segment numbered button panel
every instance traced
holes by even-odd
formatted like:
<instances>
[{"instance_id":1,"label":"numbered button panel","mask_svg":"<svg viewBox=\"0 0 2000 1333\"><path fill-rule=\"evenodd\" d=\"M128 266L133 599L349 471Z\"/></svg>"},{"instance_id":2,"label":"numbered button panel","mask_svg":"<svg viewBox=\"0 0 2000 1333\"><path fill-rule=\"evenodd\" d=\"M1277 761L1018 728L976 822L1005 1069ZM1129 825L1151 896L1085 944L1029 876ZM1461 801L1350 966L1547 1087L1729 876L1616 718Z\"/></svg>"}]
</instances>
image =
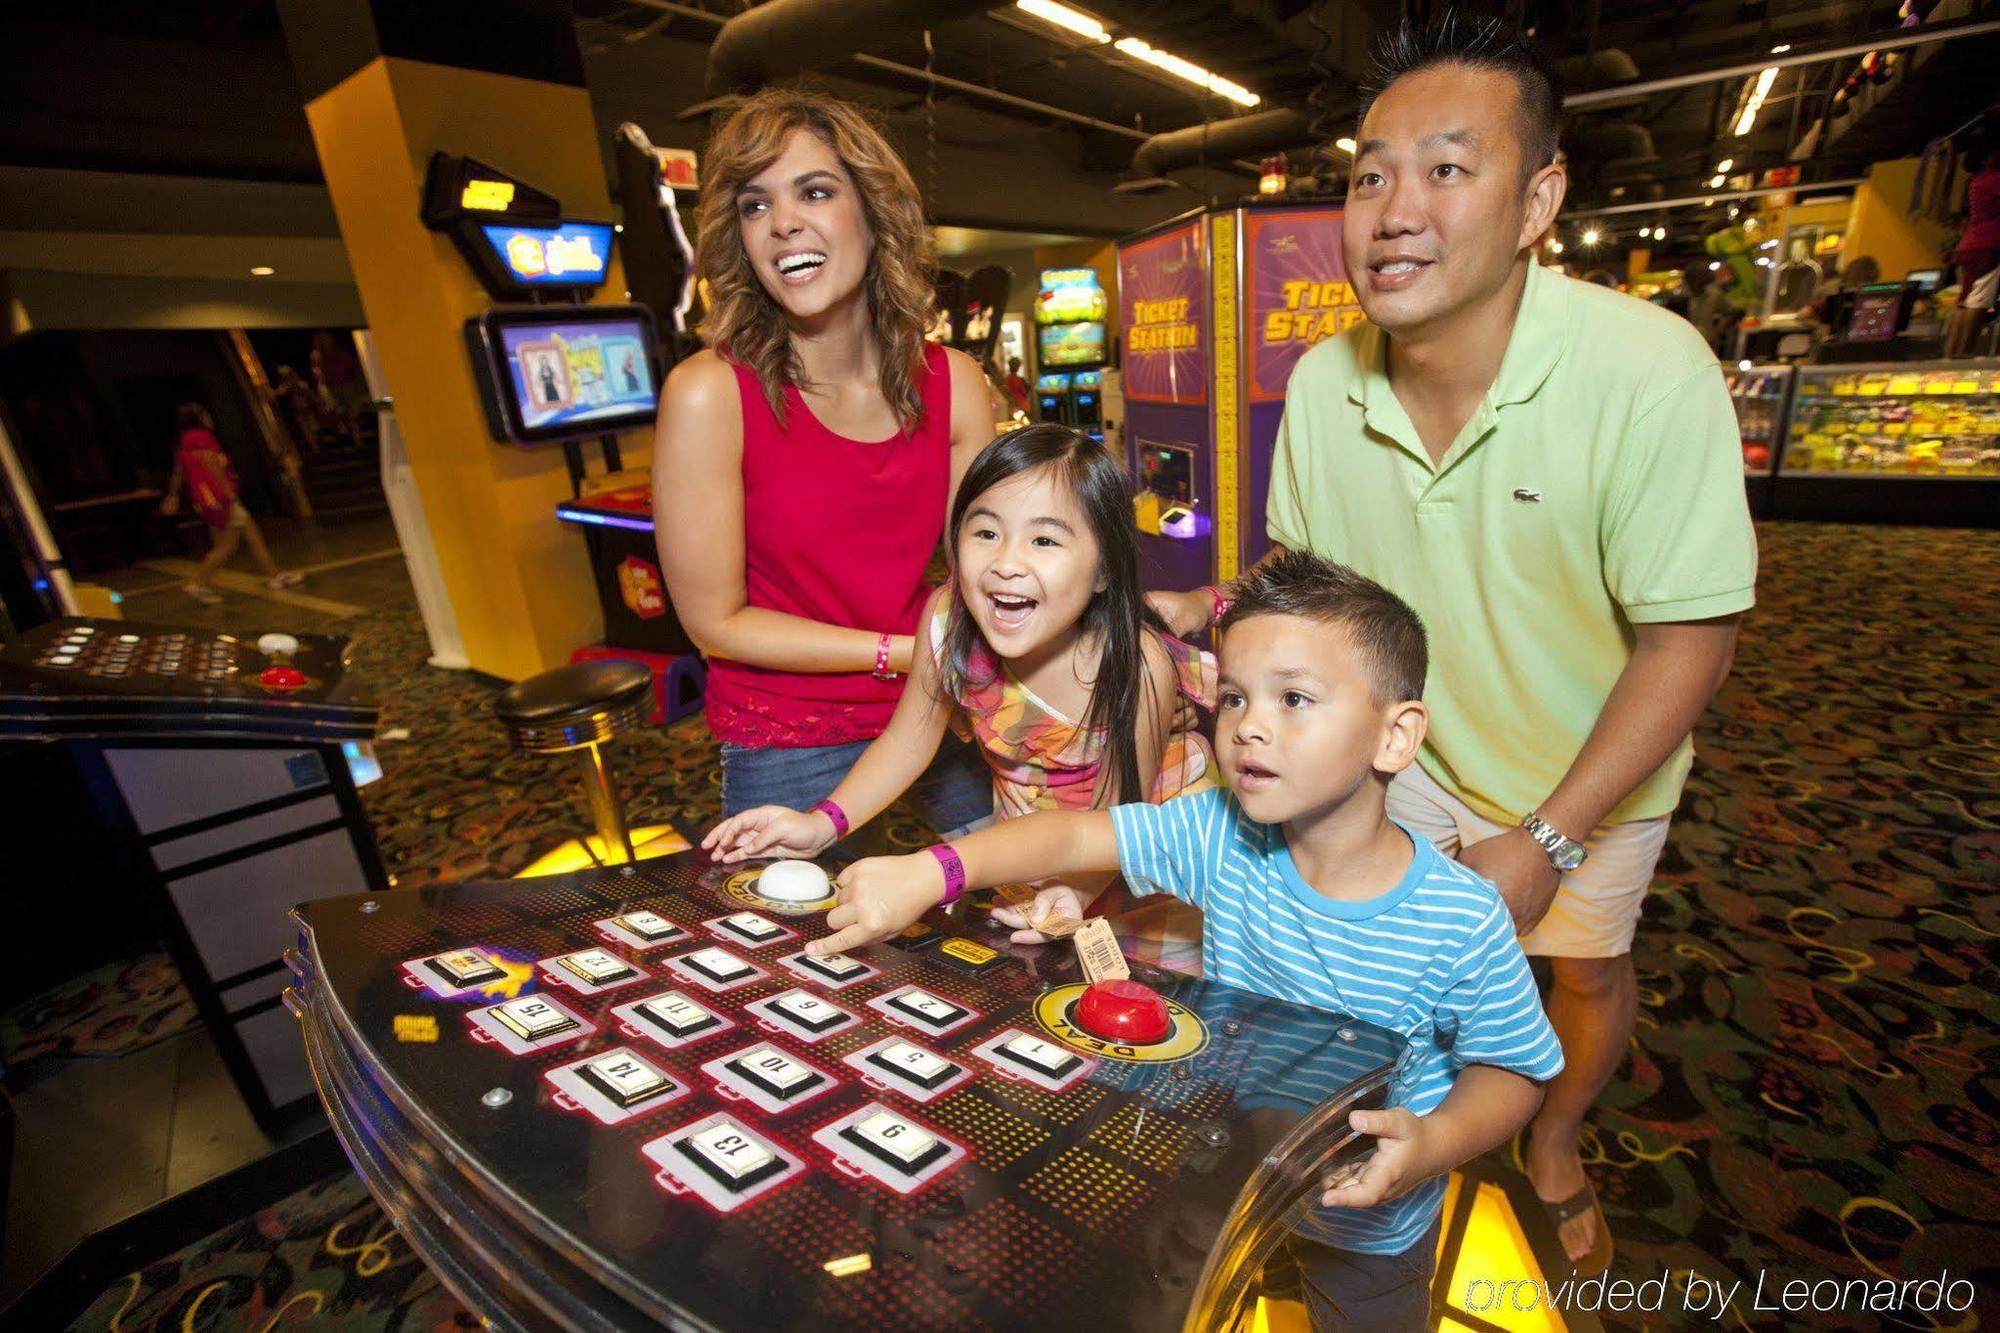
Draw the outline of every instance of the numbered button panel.
<instances>
[{"instance_id":1,"label":"numbered button panel","mask_svg":"<svg viewBox=\"0 0 2000 1333\"><path fill-rule=\"evenodd\" d=\"M586 1111L603 1124L614 1124L661 1108L688 1094L689 1089L630 1048L621 1046L553 1069L545 1075L557 1090L555 1100L566 1108Z\"/></svg>"},{"instance_id":2,"label":"numbered button panel","mask_svg":"<svg viewBox=\"0 0 2000 1333\"><path fill-rule=\"evenodd\" d=\"M805 1162L725 1113L717 1113L644 1144L640 1151L658 1167L655 1178L662 1187L675 1194L693 1194L726 1214L805 1171Z\"/></svg>"},{"instance_id":3,"label":"numbered button panel","mask_svg":"<svg viewBox=\"0 0 2000 1333\"><path fill-rule=\"evenodd\" d=\"M769 975L765 970L719 947L710 947L668 959L665 966L679 975L713 992L726 992L757 981Z\"/></svg>"},{"instance_id":4,"label":"numbered button panel","mask_svg":"<svg viewBox=\"0 0 2000 1333\"><path fill-rule=\"evenodd\" d=\"M677 991L670 990L613 1007L609 1012L627 1035L645 1038L670 1050L736 1027L735 1022L726 1015Z\"/></svg>"},{"instance_id":5,"label":"numbered button panel","mask_svg":"<svg viewBox=\"0 0 2000 1333\"><path fill-rule=\"evenodd\" d=\"M858 1016L802 988L795 988L744 1005L745 1010L755 1016L759 1024L767 1030L788 1034L808 1043L815 1042L860 1022Z\"/></svg>"},{"instance_id":6,"label":"numbered button panel","mask_svg":"<svg viewBox=\"0 0 2000 1333\"><path fill-rule=\"evenodd\" d=\"M405 961L402 965L405 983L415 989L425 990L440 998L449 998L504 980L507 974L495 958L478 946L468 946L419 959Z\"/></svg>"},{"instance_id":7,"label":"numbered button panel","mask_svg":"<svg viewBox=\"0 0 2000 1333\"><path fill-rule=\"evenodd\" d=\"M780 966L797 976L833 990L841 989L881 974L881 969L863 961L844 954L836 954L815 957L801 952L781 957L778 961Z\"/></svg>"},{"instance_id":8,"label":"numbered button panel","mask_svg":"<svg viewBox=\"0 0 2000 1333\"><path fill-rule=\"evenodd\" d=\"M687 929L653 911L639 910L618 916L597 920L593 924L599 933L611 941L641 950L658 947L690 938L691 934Z\"/></svg>"},{"instance_id":9,"label":"numbered button panel","mask_svg":"<svg viewBox=\"0 0 2000 1333\"><path fill-rule=\"evenodd\" d=\"M811 1137L834 1155L835 1168L854 1178L869 1178L907 1195L948 1171L967 1156L967 1149L904 1113L880 1102L872 1102L822 1128Z\"/></svg>"},{"instance_id":10,"label":"numbered button panel","mask_svg":"<svg viewBox=\"0 0 2000 1333\"><path fill-rule=\"evenodd\" d=\"M784 940L798 938L796 932L756 912L745 910L702 922L702 927L722 939L754 948L762 947Z\"/></svg>"},{"instance_id":11,"label":"numbered button panel","mask_svg":"<svg viewBox=\"0 0 2000 1333\"><path fill-rule=\"evenodd\" d=\"M540 960L538 966L544 974L556 982L584 994L593 994L633 984L645 978L646 974L632 963L605 949L591 948Z\"/></svg>"},{"instance_id":12,"label":"numbered button panel","mask_svg":"<svg viewBox=\"0 0 2000 1333\"><path fill-rule=\"evenodd\" d=\"M843 1057L843 1062L858 1071L870 1086L894 1091L920 1102L928 1102L959 1085L972 1076L972 1069L902 1037L890 1037Z\"/></svg>"},{"instance_id":13,"label":"numbered button panel","mask_svg":"<svg viewBox=\"0 0 2000 1333\"><path fill-rule=\"evenodd\" d=\"M868 1006L880 1012L893 1023L934 1036L946 1034L970 1023L980 1016L977 1011L917 986L906 986L866 1002Z\"/></svg>"},{"instance_id":14,"label":"numbered button panel","mask_svg":"<svg viewBox=\"0 0 2000 1333\"><path fill-rule=\"evenodd\" d=\"M577 1039L595 1030L596 1025L550 996L534 993L470 1011L468 1018L475 1039L498 1045L514 1054L526 1054Z\"/></svg>"},{"instance_id":15,"label":"numbered button panel","mask_svg":"<svg viewBox=\"0 0 2000 1333\"><path fill-rule=\"evenodd\" d=\"M1004 1078L1027 1082L1058 1093L1086 1076L1097 1067L1098 1061L1046 1036L1011 1027L973 1048L971 1055L987 1063Z\"/></svg>"},{"instance_id":16,"label":"numbered button panel","mask_svg":"<svg viewBox=\"0 0 2000 1333\"><path fill-rule=\"evenodd\" d=\"M839 1083L823 1071L769 1043L760 1043L701 1065L702 1072L714 1080L722 1096L747 1101L772 1114L781 1113L834 1089Z\"/></svg>"}]
</instances>

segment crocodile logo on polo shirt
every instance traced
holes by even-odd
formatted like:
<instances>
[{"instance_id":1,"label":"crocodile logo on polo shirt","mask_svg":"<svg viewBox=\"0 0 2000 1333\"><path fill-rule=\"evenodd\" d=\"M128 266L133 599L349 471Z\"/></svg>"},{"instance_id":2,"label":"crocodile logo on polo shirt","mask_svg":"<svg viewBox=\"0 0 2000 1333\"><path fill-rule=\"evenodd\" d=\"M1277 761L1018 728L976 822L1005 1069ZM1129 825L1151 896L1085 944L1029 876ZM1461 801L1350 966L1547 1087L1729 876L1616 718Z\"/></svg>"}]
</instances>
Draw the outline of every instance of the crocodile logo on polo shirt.
<instances>
[{"instance_id":1,"label":"crocodile logo on polo shirt","mask_svg":"<svg viewBox=\"0 0 2000 1333\"><path fill-rule=\"evenodd\" d=\"M1533 504L1540 503L1542 499L1542 494L1539 490L1528 487L1518 487L1512 493L1515 500L1522 503Z\"/></svg>"}]
</instances>

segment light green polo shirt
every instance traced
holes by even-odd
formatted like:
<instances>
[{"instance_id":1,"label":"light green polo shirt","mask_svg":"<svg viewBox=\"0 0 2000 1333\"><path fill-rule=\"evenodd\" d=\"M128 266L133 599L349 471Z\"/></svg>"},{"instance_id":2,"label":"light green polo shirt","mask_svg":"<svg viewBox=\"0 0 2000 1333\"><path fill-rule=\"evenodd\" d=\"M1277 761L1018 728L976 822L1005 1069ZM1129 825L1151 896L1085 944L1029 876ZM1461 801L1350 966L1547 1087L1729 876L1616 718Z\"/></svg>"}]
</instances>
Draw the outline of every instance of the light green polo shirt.
<instances>
[{"instance_id":1,"label":"light green polo shirt","mask_svg":"<svg viewBox=\"0 0 2000 1333\"><path fill-rule=\"evenodd\" d=\"M1266 518L1270 540L1347 564L1401 595L1424 619L1431 655L1425 695L1432 722L1419 762L1431 775L1482 815L1510 825L1544 801L1568 771L1634 648L1634 624L1707 619L1753 606L1757 550L1743 483L1738 428L1720 367L1691 324L1643 301L1531 265L1520 310L1495 383L1440 463L1433 465L1385 373L1386 334L1364 322L1306 352L1290 380L1276 450ZM1693 755L1686 741L1611 814L1608 823L1658 816L1674 810Z\"/></svg>"}]
</instances>

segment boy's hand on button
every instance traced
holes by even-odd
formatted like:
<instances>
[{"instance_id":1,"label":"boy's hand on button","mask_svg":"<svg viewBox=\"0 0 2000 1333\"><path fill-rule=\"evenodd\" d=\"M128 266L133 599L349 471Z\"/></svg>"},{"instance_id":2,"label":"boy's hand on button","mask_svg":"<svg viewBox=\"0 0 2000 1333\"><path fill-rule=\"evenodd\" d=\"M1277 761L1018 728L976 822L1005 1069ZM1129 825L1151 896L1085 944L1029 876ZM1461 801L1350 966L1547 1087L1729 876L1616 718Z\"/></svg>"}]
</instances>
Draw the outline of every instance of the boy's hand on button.
<instances>
[{"instance_id":1,"label":"boy's hand on button","mask_svg":"<svg viewBox=\"0 0 2000 1333\"><path fill-rule=\"evenodd\" d=\"M827 923L836 933L807 945L806 953L815 956L840 952L889 937L906 928L943 899L945 888L943 869L933 855L867 858L849 866L835 880L838 901L828 914Z\"/></svg>"},{"instance_id":2,"label":"boy's hand on button","mask_svg":"<svg viewBox=\"0 0 2000 1333\"><path fill-rule=\"evenodd\" d=\"M1424 1120L1404 1108L1355 1112L1349 1114L1349 1127L1358 1133L1376 1137L1375 1150L1344 1172L1328 1177L1320 1203L1325 1207L1370 1208L1399 1197L1434 1174L1424 1164L1429 1133Z\"/></svg>"}]
</instances>

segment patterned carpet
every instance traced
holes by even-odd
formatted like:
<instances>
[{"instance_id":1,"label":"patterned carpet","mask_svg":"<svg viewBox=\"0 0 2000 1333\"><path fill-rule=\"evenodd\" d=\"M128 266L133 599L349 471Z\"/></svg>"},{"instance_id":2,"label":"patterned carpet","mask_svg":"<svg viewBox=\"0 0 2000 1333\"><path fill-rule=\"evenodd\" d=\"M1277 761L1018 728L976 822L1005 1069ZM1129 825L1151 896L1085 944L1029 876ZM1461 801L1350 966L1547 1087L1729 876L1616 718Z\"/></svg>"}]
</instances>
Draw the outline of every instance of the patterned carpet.
<instances>
[{"instance_id":1,"label":"patterned carpet","mask_svg":"<svg viewBox=\"0 0 2000 1333\"><path fill-rule=\"evenodd\" d=\"M16 1069L30 1061L49 1056L113 1058L137 1051L200 1024L194 1004L170 958L163 951L109 964L0 1013L0 1067Z\"/></svg>"},{"instance_id":2,"label":"patterned carpet","mask_svg":"<svg viewBox=\"0 0 2000 1333\"><path fill-rule=\"evenodd\" d=\"M1690 1275L1742 1284L1721 1327L1775 1327L1751 1299L1792 1279L1966 1277L2000 1318L2000 983L1993 964L2000 920L2000 533L1765 524L1760 607L1746 624L1735 673L1698 734L1700 756L1636 944L1642 1011L1632 1060L1607 1091L1586 1154L1619 1247L1613 1276L1667 1279L1668 1313L1627 1317L1615 1327L1710 1327L1704 1315L1681 1312ZM409 727L411 738L380 747L387 776L363 792L391 868L404 885L510 875L585 823L562 762L507 754L478 681L425 668L422 635L406 589L365 620L342 622L357 638L357 673L385 700L384 728ZM76 1326L119 1329L248 1327L337 1318L349 1328L442 1328L466 1317L409 1254L350 1177L333 1177L107 1289ZM613 760L635 824L679 818L698 828L717 814L715 747L699 719L617 742ZM1791 1326L1974 1329L1982 1312L1871 1314L1851 1298L1843 1310L1787 1316ZM907 814L891 830L898 843L923 836Z\"/></svg>"}]
</instances>

